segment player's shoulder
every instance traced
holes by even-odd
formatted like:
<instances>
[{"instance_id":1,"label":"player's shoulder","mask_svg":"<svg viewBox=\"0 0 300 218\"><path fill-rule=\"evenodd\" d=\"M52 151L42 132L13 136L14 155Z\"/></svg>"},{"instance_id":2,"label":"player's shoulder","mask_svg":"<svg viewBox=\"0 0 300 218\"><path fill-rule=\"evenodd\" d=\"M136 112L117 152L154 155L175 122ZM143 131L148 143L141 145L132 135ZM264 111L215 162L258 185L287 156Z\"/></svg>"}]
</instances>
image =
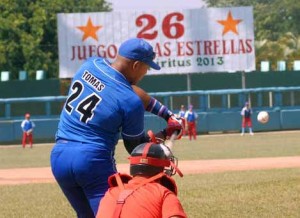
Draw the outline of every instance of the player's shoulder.
<instances>
[{"instance_id":1,"label":"player's shoulder","mask_svg":"<svg viewBox=\"0 0 300 218\"><path fill-rule=\"evenodd\" d=\"M94 56L85 60L74 76L73 79L73 81L78 79L83 76L82 75L82 74L86 74L86 72L89 72L89 74L95 71L95 68L94 68L96 61L98 66L102 65L99 63L103 63L104 58L95 56Z\"/></svg>"},{"instance_id":2,"label":"player's shoulder","mask_svg":"<svg viewBox=\"0 0 300 218\"><path fill-rule=\"evenodd\" d=\"M94 56L87 58L85 62L92 62L96 60L103 60L103 58L98 56Z\"/></svg>"},{"instance_id":3,"label":"player's shoulder","mask_svg":"<svg viewBox=\"0 0 300 218\"><path fill-rule=\"evenodd\" d=\"M175 196L176 194L171 190L167 187L159 183L156 182L152 182L147 184L149 190L151 190L152 194L156 194L158 196L165 196L170 194Z\"/></svg>"},{"instance_id":4,"label":"player's shoulder","mask_svg":"<svg viewBox=\"0 0 300 218\"><path fill-rule=\"evenodd\" d=\"M125 91L123 94L119 95L118 102L119 100L119 105L120 105L124 112L129 113L139 113L145 110L144 109L143 103L139 96L138 96L132 91L127 91L125 95Z\"/></svg>"},{"instance_id":5,"label":"player's shoulder","mask_svg":"<svg viewBox=\"0 0 300 218\"><path fill-rule=\"evenodd\" d=\"M105 59L101 57L96 56L92 56L92 57L87 58L82 65L82 66L86 66L85 67L96 65L95 64L97 61L97 65L104 63L104 61Z\"/></svg>"},{"instance_id":6,"label":"player's shoulder","mask_svg":"<svg viewBox=\"0 0 300 218\"><path fill-rule=\"evenodd\" d=\"M128 95L124 95L123 98L124 98L127 105L128 107L128 105L135 106L139 107L141 103L143 106L141 98L133 91L128 91L126 94Z\"/></svg>"}]
</instances>

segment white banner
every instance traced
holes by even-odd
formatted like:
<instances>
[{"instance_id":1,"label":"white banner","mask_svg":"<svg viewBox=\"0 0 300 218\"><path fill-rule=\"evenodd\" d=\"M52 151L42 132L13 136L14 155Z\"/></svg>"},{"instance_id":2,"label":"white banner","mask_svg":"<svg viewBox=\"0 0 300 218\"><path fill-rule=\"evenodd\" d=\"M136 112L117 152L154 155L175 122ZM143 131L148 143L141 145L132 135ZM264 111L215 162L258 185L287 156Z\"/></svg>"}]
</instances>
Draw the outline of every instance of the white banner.
<instances>
[{"instance_id":1,"label":"white banner","mask_svg":"<svg viewBox=\"0 0 300 218\"><path fill-rule=\"evenodd\" d=\"M205 0L153 0L149 1L133 0L108 0L105 2L111 3L113 11L117 11L132 10L134 7L134 10L160 10L163 8L164 10L185 9L199 8L206 7L206 3Z\"/></svg>"},{"instance_id":2,"label":"white banner","mask_svg":"<svg viewBox=\"0 0 300 218\"><path fill-rule=\"evenodd\" d=\"M147 75L160 74L179 74L205 72L220 72L255 71L255 54L254 41L253 18L252 7L234 7L232 8L209 8L178 10L158 11L128 11L110 12L92 13L58 14L59 65L59 71L60 78L71 78L84 60L92 56L101 56L113 61L117 54L118 48L122 42L132 37L140 37L145 39L153 46L156 53L156 61L162 68L160 71L150 70Z\"/></svg>"}]
</instances>

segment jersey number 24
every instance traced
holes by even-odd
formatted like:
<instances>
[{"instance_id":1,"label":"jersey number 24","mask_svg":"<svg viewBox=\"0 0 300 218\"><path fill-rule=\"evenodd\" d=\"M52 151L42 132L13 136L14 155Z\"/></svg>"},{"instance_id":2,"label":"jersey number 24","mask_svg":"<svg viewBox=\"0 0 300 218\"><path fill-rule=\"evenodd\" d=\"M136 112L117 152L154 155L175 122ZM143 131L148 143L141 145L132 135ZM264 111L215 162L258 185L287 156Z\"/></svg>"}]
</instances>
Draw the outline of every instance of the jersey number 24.
<instances>
[{"instance_id":1,"label":"jersey number 24","mask_svg":"<svg viewBox=\"0 0 300 218\"><path fill-rule=\"evenodd\" d=\"M94 93L93 93L83 98L76 106L74 110L80 114L80 121L86 123L93 118L94 114L94 112L93 112L102 99ZM68 114L71 114L74 109L72 105L73 102L80 97L80 96L83 92L84 88L83 84L79 81L78 80L73 83L71 88L72 92L67 99L65 106L65 110L66 110Z\"/></svg>"}]
</instances>

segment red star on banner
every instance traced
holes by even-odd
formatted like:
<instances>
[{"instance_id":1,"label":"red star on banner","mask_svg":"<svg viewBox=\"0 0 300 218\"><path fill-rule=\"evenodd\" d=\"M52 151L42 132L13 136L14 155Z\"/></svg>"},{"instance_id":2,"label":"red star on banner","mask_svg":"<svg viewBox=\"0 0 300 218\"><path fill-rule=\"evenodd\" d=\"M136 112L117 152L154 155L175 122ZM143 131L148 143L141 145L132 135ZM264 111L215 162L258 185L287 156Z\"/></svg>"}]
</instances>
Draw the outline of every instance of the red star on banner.
<instances>
[{"instance_id":1,"label":"red star on banner","mask_svg":"<svg viewBox=\"0 0 300 218\"><path fill-rule=\"evenodd\" d=\"M233 19L231 11L230 10L227 16L227 19L225 20L218 20L217 22L224 26L224 27L222 35L224 35L228 32L231 31L238 35L237 26L241 21L242 23L242 20L240 19Z\"/></svg>"},{"instance_id":2,"label":"red star on banner","mask_svg":"<svg viewBox=\"0 0 300 218\"><path fill-rule=\"evenodd\" d=\"M96 32L101 28L103 27L101 26L94 26L92 22L90 16L88 20L88 21L86 25L87 26L78 26L77 28L81 30L81 31L85 33L84 34L82 38L82 42L83 41L89 37L91 37L97 41L98 41L98 36L97 38Z\"/></svg>"}]
</instances>

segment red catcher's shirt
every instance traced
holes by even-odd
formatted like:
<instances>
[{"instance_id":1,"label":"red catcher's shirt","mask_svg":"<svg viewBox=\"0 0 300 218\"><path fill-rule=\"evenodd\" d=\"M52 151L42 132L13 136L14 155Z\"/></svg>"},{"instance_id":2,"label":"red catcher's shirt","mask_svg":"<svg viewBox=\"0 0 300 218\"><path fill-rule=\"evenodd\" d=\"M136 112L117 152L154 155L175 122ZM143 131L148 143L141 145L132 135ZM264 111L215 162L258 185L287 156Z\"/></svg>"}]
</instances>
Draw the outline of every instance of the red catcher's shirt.
<instances>
[{"instance_id":1,"label":"red catcher's shirt","mask_svg":"<svg viewBox=\"0 0 300 218\"><path fill-rule=\"evenodd\" d=\"M148 183L134 191L132 195L127 198L121 212L120 218L135 218L139 217L144 218L168 218L174 216L178 216L183 218L187 217L183 210L182 206L175 194L163 186L156 182ZM119 187L112 187L107 191L105 195L102 199L100 203L98 213L96 218L112 218L116 205L116 200L118 199L120 191ZM146 178L136 177L130 180L128 184L124 184L125 189L132 189L142 181Z\"/></svg>"}]
</instances>

